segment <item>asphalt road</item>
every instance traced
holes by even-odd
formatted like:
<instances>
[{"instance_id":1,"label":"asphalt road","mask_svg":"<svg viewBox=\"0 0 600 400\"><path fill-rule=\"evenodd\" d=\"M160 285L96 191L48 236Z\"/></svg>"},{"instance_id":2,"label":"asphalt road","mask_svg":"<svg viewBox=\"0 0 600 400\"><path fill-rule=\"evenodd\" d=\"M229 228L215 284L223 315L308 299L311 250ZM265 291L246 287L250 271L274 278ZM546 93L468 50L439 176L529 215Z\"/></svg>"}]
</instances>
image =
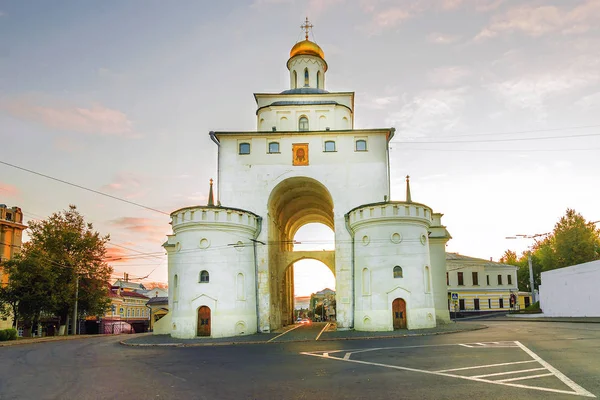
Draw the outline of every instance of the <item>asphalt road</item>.
<instances>
[{"instance_id":1,"label":"asphalt road","mask_svg":"<svg viewBox=\"0 0 600 400\"><path fill-rule=\"evenodd\" d=\"M452 399L463 398L486 399L570 399L600 396L600 324L488 321L489 329L455 334L392 339L288 342L227 346L193 347L126 347L117 343L124 337L106 337L13 346L0 348L0 399L309 399ZM300 327L282 337L293 334L308 338L315 337L322 326L314 325L309 327Z\"/></svg>"}]
</instances>

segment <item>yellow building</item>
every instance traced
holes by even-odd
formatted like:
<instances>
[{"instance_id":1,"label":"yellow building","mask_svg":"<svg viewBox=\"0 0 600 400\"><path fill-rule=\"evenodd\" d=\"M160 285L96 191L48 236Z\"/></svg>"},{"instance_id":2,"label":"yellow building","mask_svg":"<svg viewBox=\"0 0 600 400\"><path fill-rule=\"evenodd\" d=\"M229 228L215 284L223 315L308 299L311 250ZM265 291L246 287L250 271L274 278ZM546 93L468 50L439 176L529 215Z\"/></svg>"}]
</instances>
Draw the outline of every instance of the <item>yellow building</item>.
<instances>
[{"instance_id":1,"label":"yellow building","mask_svg":"<svg viewBox=\"0 0 600 400\"><path fill-rule=\"evenodd\" d=\"M8 283L9 276L4 272L3 263L7 261L20 252L22 244L22 233L27 227L23 222L23 213L19 207L8 208L5 204L0 204L0 284L5 287ZM0 318L0 329L12 328L13 321L10 316L2 315Z\"/></svg>"},{"instance_id":2,"label":"yellow building","mask_svg":"<svg viewBox=\"0 0 600 400\"><path fill-rule=\"evenodd\" d=\"M159 320L167 314L169 310L168 305L168 297L162 296L156 296L151 298L146 304L150 311L150 330L153 330L155 322Z\"/></svg>"},{"instance_id":3,"label":"yellow building","mask_svg":"<svg viewBox=\"0 0 600 400\"><path fill-rule=\"evenodd\" d=\"M511 295L513 295L513 302L517 302L518 291L517 282L517 267L488 260L464 256L457 253L446 253L446 260L448 295L448 307L451 312L458 311L463 314L485 312L508 312L511 308ZM458 294L458 300L452 300L452 293Z\"/></svg>"}]
</instances>

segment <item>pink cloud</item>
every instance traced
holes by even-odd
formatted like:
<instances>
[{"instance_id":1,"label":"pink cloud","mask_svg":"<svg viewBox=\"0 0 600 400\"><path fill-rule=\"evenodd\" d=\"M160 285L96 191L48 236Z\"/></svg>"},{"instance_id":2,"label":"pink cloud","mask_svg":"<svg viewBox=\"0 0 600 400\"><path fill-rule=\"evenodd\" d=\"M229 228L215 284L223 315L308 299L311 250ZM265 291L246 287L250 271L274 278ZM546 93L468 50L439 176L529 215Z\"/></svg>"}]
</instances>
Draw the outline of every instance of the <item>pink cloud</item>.
<instances>
[{"instance_id":1,"label":"pink cloud","mask_svg":"<svg viewBox=\"0 0 600 400\"><path fill-rule=\"evenodd\" d=\"M461 39L459 35L455 35L445 34L437 32L431 32L427 37L427 41L431 43L438 44L451 44L456 42Z\"/></svg>"},{"instance_id":2,"label":"pink cloud","mask_svg":"<svg viewBox=\"0 0 600 400\"><path fill-rule=\"evenodd\" d=\"M0 191L2 191L2 195L6 197L13 198L17 197L20 195L20 191L13 185L5 184L0 182Z\"/></svg>"},{"instance_id":3,"label":"pink cloud","mask_svg":"<svg viewBox=\"0 0 600 400\"><path fill-rule=\"evenodd\" d=\"M132 123L128 118L126 114L118 110L107 108L100 104L95 104L90 108L59 106L44 106L32 103L31 101L23 99L17 99L15 100L10 100L0 103L0 108L5 110L14 117L24 120L38 123L52 129L90 134L130 136L134 134Z\"/></svg>"},{"instance_id":4,"label":"pink cloud","mask_svg":"<svg viewBox=\"0 0 600 400\"><path fill-rule=\"evenodd\" d=\"M549 33L578 34L586 32L597 27L597 22L600 18L600 0L589 0L569 10L555 6L522 6L511 9L501 15L494 16L489 25L482 30L475 38L475 40L483 40L495 37L503 33L509 33L520 32L534 37L538 37Z\"/></svg>"},{"instance_id":5,"label":"pink cloud","mask_svg":"<svg viewBox=\"0 0 600 400\"><path fill-rule=\"evenodd\" d=\"M143 234L145 239L152 241L159 241L165 238L169 232L170 228L167 223L157 225L160 221L147 218L129 217L123 217L110 221L111 224L131 234L139 235Z\"/></svg>"},{"instance_id":6,"label":"pink cloud","mask_svg":"<svg viewBox=\"0 0 600 400\"><path fill-rule=\"evenodd\" d=\"M100 188L101 191L113 194L118 195L127 199L132 199L144 196L148 191L148 189L142 187L142 179L139 177L131 173L121 172L115 176L112 182L104 185Z\"/></svg>"}]
</instances>

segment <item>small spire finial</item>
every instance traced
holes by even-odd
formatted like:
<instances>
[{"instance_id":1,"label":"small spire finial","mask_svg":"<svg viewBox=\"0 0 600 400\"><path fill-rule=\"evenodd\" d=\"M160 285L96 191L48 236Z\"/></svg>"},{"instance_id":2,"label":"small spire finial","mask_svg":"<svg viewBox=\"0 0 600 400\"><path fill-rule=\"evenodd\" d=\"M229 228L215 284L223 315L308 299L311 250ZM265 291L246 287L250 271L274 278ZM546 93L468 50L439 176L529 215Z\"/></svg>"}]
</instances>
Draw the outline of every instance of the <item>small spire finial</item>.
<instances>
[{"instance_id":1,"label":"small spire finial","mask_svg":"<svg viewBox=\"0 0 600 400\"><path fill-rule=\"evenodd\" d=\"M313 28L313 26L309 21L307 16L303 25L301 25L301 28L305 30L305 39L308 40L309 36L309 30Z\"/></svg>"},{"instance_id":2,"label":"small spire finial","mask_svg":"<svg viewBox=\"0 0 600 400\"><path fill-rule=\"evenodd\" d=\"M214 206L214 202L213 187L213 179L211 178L209 182L210 182L209 194L208 199L208 206Z\"/></svg>"},{"instance_id":3,"label":"small spire finial","mask_svg":"<svg viewBox=\"0 0 600 400\"><path fill-rule=\"evenodd\" d=\"M406 202L410 203L411 201L412 203L410 188L410 177L408 174L406 177Z\"/></svg>"}]
</instances>

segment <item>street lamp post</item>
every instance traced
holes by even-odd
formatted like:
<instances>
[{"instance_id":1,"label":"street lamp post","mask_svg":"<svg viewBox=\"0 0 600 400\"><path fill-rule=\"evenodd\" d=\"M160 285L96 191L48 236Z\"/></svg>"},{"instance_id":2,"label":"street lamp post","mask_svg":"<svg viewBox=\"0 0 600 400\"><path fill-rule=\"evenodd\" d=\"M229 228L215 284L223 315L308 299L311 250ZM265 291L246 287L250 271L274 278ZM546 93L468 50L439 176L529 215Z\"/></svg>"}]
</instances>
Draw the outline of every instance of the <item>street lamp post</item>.
<instances>
[{"instance_id":1,"label":"street lamp post","mask_svg":"<svg viewBox=\"0 0 600 400\"><path fill-rule=\"evenodd\" d=\"M528 259L529 277L530 287L532 298L532 303L538 301L535 290L534 285L534 278L532 264L532 250L530 245L528 253ZM517 234L511 237L506 237L506 239L515 239L519 238L528 239L534 239L538 237L546 236L550 234L549 232L545 233L531 235Z\"/></svg>"}]
</instances>

